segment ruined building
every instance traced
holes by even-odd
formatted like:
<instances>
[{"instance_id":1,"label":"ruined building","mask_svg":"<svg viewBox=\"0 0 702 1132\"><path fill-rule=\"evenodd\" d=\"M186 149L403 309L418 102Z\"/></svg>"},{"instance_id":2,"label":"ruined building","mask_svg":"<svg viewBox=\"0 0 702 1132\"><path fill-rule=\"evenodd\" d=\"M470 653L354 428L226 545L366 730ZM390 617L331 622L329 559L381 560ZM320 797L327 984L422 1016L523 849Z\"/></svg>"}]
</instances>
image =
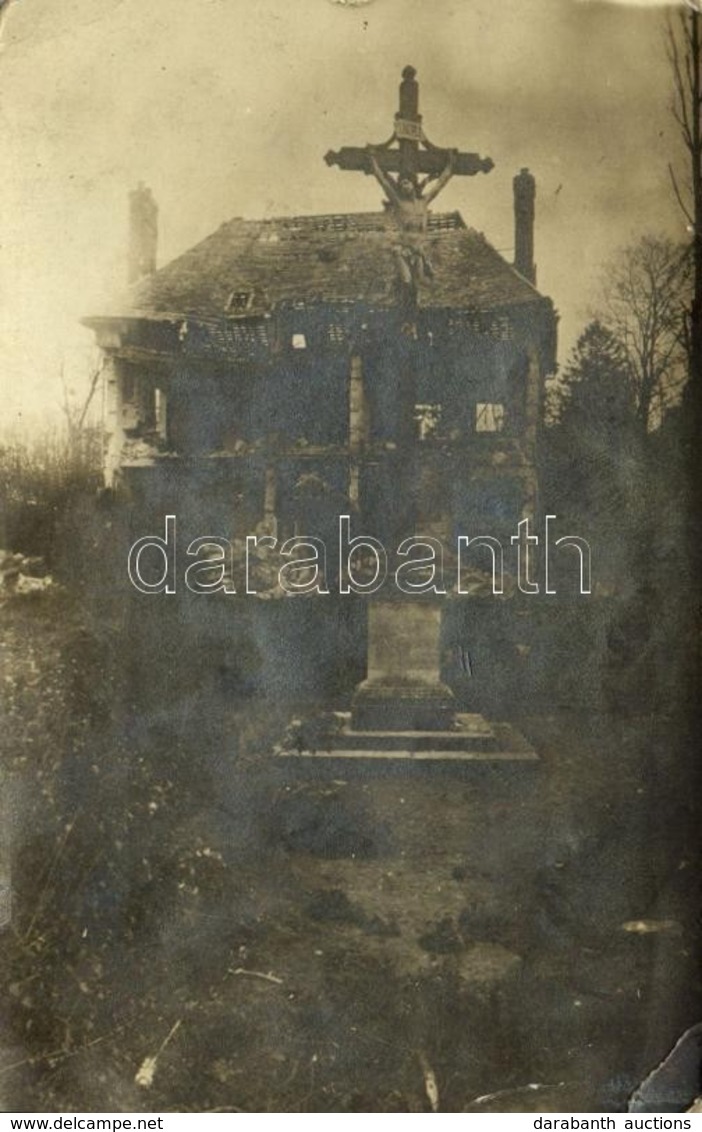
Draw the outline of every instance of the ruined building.
<instances>
[{"instance_id":1,"label":"ruined building","mask_svg":"<svg viewBox=\"0 0 702 1132\"><path fill-rule=\"evenodd\" d=\"M314 526L322 537L332 517L347 510L380 539L411 528L451 539L456 532L513 532L518 518L538 512L537 462L544 378L555 366L556 318L551 301L537 291L533 250L535 180L525 168L514 178L515 256L511 264L456 212L429 211L429 203L450 176L490 172L491 160L435 147L423 133L414 70L405 68L391 142L327 154L327 164L376 176L385 194L383 209L378 212L229 220L193 249L156 271L156 205L143 185L131 195L130 290L117 309L86 319L106 357L106 483L155 515L192 508L200 533L265 530L281 538Z\"/></svg>"}]
</instances>

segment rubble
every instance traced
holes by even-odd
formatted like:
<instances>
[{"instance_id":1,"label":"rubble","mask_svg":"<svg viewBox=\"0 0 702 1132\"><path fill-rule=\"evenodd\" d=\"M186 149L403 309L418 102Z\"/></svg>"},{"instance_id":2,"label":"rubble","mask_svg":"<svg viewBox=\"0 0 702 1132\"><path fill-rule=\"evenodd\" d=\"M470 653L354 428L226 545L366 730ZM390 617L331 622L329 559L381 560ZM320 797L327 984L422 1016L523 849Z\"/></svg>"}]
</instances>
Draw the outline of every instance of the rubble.
<instances>
[{"instance_id":1,"label":"rubble","mask_svg":"<svg viewBox=\"0 0 702 1132\"><path fill-rule=\"evenodd\" d=\"M138 463L143 461L150 462L158 458L163 453L158 442L150 438L145 437L125 438L122 449L121 456L123 463L128 464Z\"/></svg>"},{"instance_id":2,"label":"rubble","mask_svg":"<svg viewBox=\"0 0 702 1132\"><path fill-rule=\"evenodd\" d=\"M49 572L43 558L39 556L26 556L20 553L14 553L0 549L0 598L14 594L26 595L45 591L55 584Z\"/></svg>"}]
</instances>

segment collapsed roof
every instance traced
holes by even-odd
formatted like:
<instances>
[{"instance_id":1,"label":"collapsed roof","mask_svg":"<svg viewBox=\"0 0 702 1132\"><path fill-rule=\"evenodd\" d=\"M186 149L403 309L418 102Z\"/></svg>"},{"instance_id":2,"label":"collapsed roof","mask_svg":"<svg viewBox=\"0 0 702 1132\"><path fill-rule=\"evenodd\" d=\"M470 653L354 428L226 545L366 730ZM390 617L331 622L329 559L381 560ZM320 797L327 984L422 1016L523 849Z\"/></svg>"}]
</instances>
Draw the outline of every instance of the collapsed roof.
<instances>
[{"instance_id":1,"label":"collapsed roof","mask_svg":"<svg viewBox=\"0 0 702 1132\"><path fill-rule=\"evenodd\" d=\"M137 319L172 318L259 318L285 306L316 303L343 304L358 302L380 307L396 304L398 231L386 212L289 217L260 220L231 219L201 242L159 270L137 282L115 309L101 312L105 316ZM434 275L420 284L417 298L420 309L455 309L487 312L548 301L488 243L482 234L467 227L458 212L430 214L424 247Z\"/></svg>"}]
</instances>

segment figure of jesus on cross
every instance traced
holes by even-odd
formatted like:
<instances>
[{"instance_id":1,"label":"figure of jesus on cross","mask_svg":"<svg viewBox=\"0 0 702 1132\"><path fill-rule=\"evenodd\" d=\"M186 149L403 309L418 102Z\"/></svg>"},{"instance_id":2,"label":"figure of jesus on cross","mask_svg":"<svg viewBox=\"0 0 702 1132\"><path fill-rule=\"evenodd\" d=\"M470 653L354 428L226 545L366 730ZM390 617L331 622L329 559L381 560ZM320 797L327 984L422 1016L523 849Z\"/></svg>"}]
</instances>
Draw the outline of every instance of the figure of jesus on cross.
<instances>
[{"instance_id":1,"label":"figure of jesus on cross","mask_svg":"<svg viewBox=\"0 0 702 1132\"><path fill-rule=\"evenodd\" d=\"M424 187L431 178L427 177L421 184L415 184L411 177L405 176L395 181L382 168L374 152L371 148L369 153L372 172L385 192L398 225L402 231L423 234L428 228L428 206L443 188L453 174L455 155L453 151L449 151L445 168L428 191L424 192Z\"/></svg>"},{"instance_id":2,"label":"figure of jesus on cross","mask_svg":"<svg viewBox=\"0 0 702 1132\"><path fill-rule=\"evenodd\" d=\"M344 170L359 171L375 176L386 195L386 204L399 230L398 263L401 282L415 287L421 279L430 278L434 272L422 246L428 226L428 207L453 175L474 175L479 172L489 172L493 167L493 161L473 153L462 153L455 149L442 149L429 142L422 128L422 118L418 112L419 92L415 68L408 66L403 69L398 112L395 116L393 133L388 141L380 145L360 147L348 147L326 153L325 161Z\"/></svg>"}]
</instances>

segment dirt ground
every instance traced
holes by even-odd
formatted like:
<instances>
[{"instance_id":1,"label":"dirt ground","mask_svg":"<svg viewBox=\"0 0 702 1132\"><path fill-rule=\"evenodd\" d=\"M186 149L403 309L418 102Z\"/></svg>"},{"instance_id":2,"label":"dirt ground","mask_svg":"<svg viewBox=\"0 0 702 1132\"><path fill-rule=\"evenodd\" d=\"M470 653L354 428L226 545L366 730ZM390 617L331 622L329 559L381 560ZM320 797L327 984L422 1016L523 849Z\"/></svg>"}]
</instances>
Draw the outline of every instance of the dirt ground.
<instances>
[{"instance_id":1,"label":"dirt ground","mask_svg":"<svg viewBox=\"0 0 702 1132\"><path fill-rule=\"evenodd\" d=\"M141 673L125 660L126 630L116 619L99 621L59 588L0 603L5 841L13 868L13 925L0 938L4 1012L0 1061L2 1107L19 1111L467 1112L478 1111L622 1111L632 1090L699 1015L698 813L689 788L690 738L675 720L658 713L527 715L515 721L542 756L537 767L353 773L323 763L311 774L270 754L295 706L258 697L221 699L201 680L192 698L148 696Z\"/></svg>"}]
</instances>

